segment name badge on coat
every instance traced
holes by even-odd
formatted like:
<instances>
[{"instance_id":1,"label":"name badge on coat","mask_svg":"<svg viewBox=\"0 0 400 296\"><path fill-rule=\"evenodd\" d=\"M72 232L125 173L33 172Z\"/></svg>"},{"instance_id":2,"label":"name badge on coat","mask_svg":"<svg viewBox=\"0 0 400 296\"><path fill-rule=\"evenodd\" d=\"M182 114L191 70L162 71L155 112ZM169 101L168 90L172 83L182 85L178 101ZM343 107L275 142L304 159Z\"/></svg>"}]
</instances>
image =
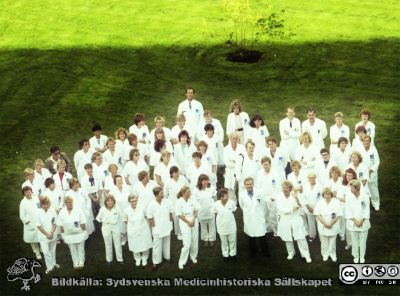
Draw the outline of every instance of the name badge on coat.
<instances>
[{"instance_id":1,"label":"name badge on coat","mask_svg":"<svg viewBox=\"0 0 400 296\"><path fill-rule=\"evenodd\" d=\"M79 222L77 221L75 221L74 224L75 227L79 227Z\"/></svg>"},{"instance_id":2,"label":"name badge on coat","mask_svg":"<svg viewBox=\"0 0 400 296\"><path fill-rule=\"evenodd\" d=\"M336 213L333 212L331 215L331 219L335 219L336 217Z\"/></svg>"}]
</instances>

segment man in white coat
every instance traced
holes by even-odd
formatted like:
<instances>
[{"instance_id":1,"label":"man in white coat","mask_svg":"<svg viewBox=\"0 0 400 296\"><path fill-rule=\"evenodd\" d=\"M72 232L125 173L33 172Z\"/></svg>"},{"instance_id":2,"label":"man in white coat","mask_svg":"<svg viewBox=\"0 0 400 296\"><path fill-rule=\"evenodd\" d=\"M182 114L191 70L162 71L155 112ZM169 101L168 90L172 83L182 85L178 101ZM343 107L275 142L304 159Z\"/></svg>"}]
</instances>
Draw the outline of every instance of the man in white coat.
<instances>
[{"instance_id":1,"label":"man in white coat","mask_svg":"<svg viewBox=\"0 0 400 296\"><path fill-rule=\"evenodd\" d=\"M243 211L244 232L249 238L249 246L250 256L254 257L257 253L257 241L258 239L261 248L262 256L270 256L269 249L267 243L266 235L267 229L265 216L266 212L266 199L262 197L260 193L254 190L254 179L251 177L249 177L244 180L244 185L245 189L240 192L239 199L239 204Z\"/></svg>"},{"instance_id":2,"label":"man in white coat","mask_svg":"<svg viewBox=\"0 0 400 296\"><path fill-rule=\"evenodd\" d=\"M170 234L172 230L172 224L173 218L172 211L169 200L164 198L164 193L162 187L155 187L153 191L155 198L149 204L147 210L147 218L149 219L150 225L152 229L153 239L153 249L152 253L153 269L156 269L161 262L163 258L168 261L170 260Z\"/></svg>"},{"instance_id":3,"label":"man in white coat","mask_svg":"<svg viewBox=\"0 0 400 296\"><path fill-rule=\"evenodd\" d=\"M362 156L364 165L366 165L369 171L369 180L367 184L370 192L371 202L372 205L377 212L380 208L380 199L378 187L378 170L380 163L380 158L377 150L375 146L372 146L371 141L372 141L371 136L367 135L363 139L363 143Z\"/></svg>"},{"instance_id":4,"label":"man in white coat","mask_svg":"<svg viewBox=\"0 0 400 296\"><path fill-rule=\"evenodd\" d=\"M296 148L300 145L299 138L301 134L301 126L299 118L294 117L295 115L294 107L287 107L287 117L281 120L279 124L279 129L281 138L280 147L284 152L287 158L292 162L295 158L295 154Z\"/></svg>"},{"instance_id":5,"label":"man in white coat","mask_svg":"<svg viewBox=\"0 0 400 296\"><path fill-rule=\"evenodd\" d=\"M324 140L327 136L328 135L325 121L322 120L318 118L316 118L316 112L313 108L309 108L311 109L308 109L307 114L308 119L302 122L302 132L308 132L310 133L312 137L313 143L317 148L319 150L325 147L324 142Z\"/></svg>"},{"instance_id":6,"label":"man in white coat","mask_svg":"<svg viewBox=\"0 0 400 296\"><path fill-rule=\"evenodd\" d=\"M194 99L195 89L189 86L186 90L186 99L179 104L178 108L177 115L182 114L186 117L186 127L188 130L190 135L195 136L197 132L199 127L199 123L200 123L203 117L204 111L202 104L198 101Z\"/></svg>"}]
</instances>

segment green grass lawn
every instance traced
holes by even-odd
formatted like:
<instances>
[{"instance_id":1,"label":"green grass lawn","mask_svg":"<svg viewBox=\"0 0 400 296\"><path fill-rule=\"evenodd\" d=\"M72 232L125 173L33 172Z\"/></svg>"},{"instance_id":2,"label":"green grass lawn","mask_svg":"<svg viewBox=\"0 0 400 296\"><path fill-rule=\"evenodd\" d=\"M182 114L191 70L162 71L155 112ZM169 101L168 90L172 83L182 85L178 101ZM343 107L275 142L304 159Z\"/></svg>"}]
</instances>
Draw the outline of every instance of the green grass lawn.
<instances>
[{"instance_id":1,"label":"green grass lawn","mask_svg":"<svg viewBox=\"0 0 400 296\"><path fill-rule=\"evenodd\" d=\"M397 1L270 1L275 9L286 8L286 24L296 35L292 40L260 44L259 48L266 53L258 64L233 64L224 59L228 50L221 39L206 37L205 30L222 33L232 26L218 1L60 1L38 0L34 1L4 0L0 2L0 133L3 142L0 148L1 225L0 243L2 282L6 280L5 269L19 257L31 255L30 247L22 242L22 225L18 217L23 168L32 167L35 158L46 158L50 145L57 144L72 157L81 138L90 136L93 121L101 122L105 134L111 135L118 126L130 127L135 112L143 112L152 128L152 117L161 114L165 115L169 126L173 124L178 104L183 98L184 86L191 85L197 89L197 97L225 126L230 100L239 97L248 113L261 112L271 134L278 136L278 122L284 115L286 105L296 105L299 118L304 121L306 108L311 105L316 106L319 116L330 126L334 123L333 113L342 111L352 132L362 106L370 108L377 128L376 142L381 158L380 174L381 212L372 213L367 252L367 262L395 263L400 261L398 228L400 207L397 199L400 185L398 175L399 120L400 50L400 10ZM64 245L58 247L57 258L63 268L53 276L80 276L149 278L200 277L264 277L289 276L311 278L334 278L334 286L329 288L284 288L280 287L227 289L223 288L165 288L79 289L82 294L128 293L197 294L288 294L294 292L301 294L394 294L394 288L360 287L345 287L337 285L338 266L331 263L323 264L318 241L310 245L313 263L287 262L284 244L279 240L270 241L273 256L270 260L247 261L247 246L240 211L237 215L239 263L233 266L222 263L219 245L212 249L200 247L199 264L179 271L177 267L180 245L174 238L172 245L172 263L161 266L157 272L134 268L131 254L124 250L125 266L108 268L104 264L104 248L101 235L97 232L87 245L87 265L83 271L73 271L68 248ZM33 295L76 294L75 289L50 287L51 279L46 276L39 284L33 285ZM7 295L16 295L20 283L7 283L1 287ZM339 262L351 262L351 255L338 242ZM265 1L252 1L254 7L263 12Z\"/></svg>"}]
</instances>

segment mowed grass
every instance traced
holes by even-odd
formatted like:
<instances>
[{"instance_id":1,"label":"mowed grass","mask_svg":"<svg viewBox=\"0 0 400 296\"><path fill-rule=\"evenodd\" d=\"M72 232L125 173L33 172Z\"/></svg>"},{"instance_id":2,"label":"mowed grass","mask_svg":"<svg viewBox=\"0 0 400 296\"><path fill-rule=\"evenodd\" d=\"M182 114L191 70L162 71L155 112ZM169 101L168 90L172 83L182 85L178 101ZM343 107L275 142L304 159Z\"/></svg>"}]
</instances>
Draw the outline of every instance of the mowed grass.
<instances>
[{"instance_id":1,"label":"mowed grass","mask_svg":"<svg viewBox=\"0 0 400 296\"><path fill-rule=\"evenodd\" d=\"M135 112L144 113L151 128L154 115L165 115L169 126L173 125L178 103L184 99L184 86L191 85L197 89L197 97L225 126L230 100L239 98L249 114L259 111L264 117L271 134L278 136L278 124L288 105L296 105L298 117L304 120L306 108L311 105L317 108L319 117L327 122L328 127L334 123L333 113L342 111L352 132L362 106L371 109L377 129L376 143L381 156L380 183L382 204L380 213L372 213L366 261L376 263L399 263L399 220L398 187L399 107L399 11L394 1L364 1L362 6L357 1L302 1L272 2L276 8L286 8L287 22L297 35L291 41L260 45L266 54L259 63L252 65L233 64L225 60L226 48L219 44L221 40L205 38L204 27L222 31L230 24L217 1L92 1L59 2L41 1L2 1L0 12L0 135L4 142L0 145L1 225L1 268L4 272L18 257L31 256L30 246L22 242L22 225L18 217L23 168L32 166L36 158L47 158L50 145L57 144L72 157L81 138L91 136L90 128L93 122L100 122L106 135L112 136L118 126L130 127ZM176 266L181 244L174 239L172 243L172 263L161 266L157 272L134 268L131 253L124 249L125 266L109 269L104 266L104 247L101 234L97 233L87 242L87 264L82 272L73 271L68 248L64 245L58 247L57 258L63 268L53 276L81 276L145 278L204 277L256 277L271 278L281 276L334 279L334 287L326 288L281 287L255 288L122 288L117 293L208 294L287 294L292 291L301 294L393 294L394 288L351 288L338 286L338 265L321 261L319 241L310 245L313 263L309 266L297 259L288 263L284 244L279 240L269 240L273 255L271 259L248 260L247 240L244 236L241 213L237 211L239 265L226 265L221 259L219 244L213 249L200 246L199 263L180 272ZM77 293L75 289L51 287L51 277L46 277L33 287L33 294L64 294ZM351 256L338 241L339 262L352 262ZM79 294L109 293L114 291L104 287L100 289L80 289ZM5 295L14 295L19 288L19 282L4 285Z\"/></svg>"}]
</instances>

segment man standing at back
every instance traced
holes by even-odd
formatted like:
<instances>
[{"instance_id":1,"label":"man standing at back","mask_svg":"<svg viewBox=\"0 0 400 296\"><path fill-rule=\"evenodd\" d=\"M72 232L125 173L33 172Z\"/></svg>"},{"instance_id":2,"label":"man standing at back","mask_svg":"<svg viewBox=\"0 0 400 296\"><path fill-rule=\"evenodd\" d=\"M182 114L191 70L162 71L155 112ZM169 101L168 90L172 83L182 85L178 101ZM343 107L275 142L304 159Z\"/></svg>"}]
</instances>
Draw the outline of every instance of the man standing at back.
<instances>
[{"instance_id":1,"label":"man standing at back","mask_svg":"<svg viewBox=\"0 0 400 296\"><path fill-rule=\"evenodd\" d=\"M308 132L310 133L312 137L312 141L314 145L317 149L319 151L323 148L325 148L324 142L324 138L326 138L328 133L327 132L326 122L320 119L316 118L316 113L315 109L311 108L310 107L307 111L307 115L308 119L302 122L302 132Z\"/></svg>"},{"instance_id":2,"label":"man standing at back","mask_svg":"<svg viewBox=\"0 0 400 296\"><path fill-rule=\"evenodd\" d=\"M187 87L186 92L186 99L179 104L177 114L183 114L186 119L186 126L190 135L194 135L198 132L199 124L203 119L204 110L202 104L198 101L194 99L195 90L191 87Z\"/></svg>"}]
</instances>

